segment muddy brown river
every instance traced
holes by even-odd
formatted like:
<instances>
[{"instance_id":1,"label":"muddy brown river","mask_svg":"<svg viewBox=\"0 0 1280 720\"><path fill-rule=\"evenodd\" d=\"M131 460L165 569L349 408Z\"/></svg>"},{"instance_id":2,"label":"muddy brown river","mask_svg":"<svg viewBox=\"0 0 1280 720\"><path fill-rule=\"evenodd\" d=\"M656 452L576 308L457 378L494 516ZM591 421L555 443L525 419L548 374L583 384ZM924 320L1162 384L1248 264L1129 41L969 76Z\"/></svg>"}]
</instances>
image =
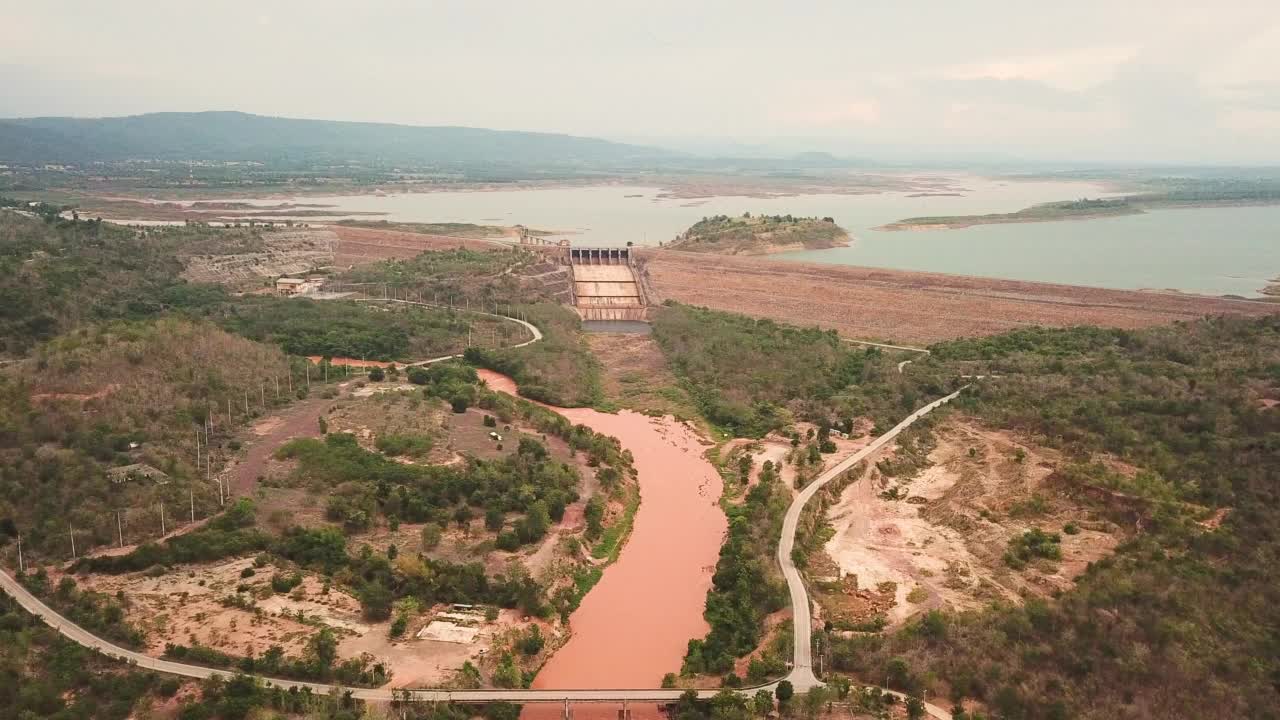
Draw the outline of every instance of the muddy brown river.
<instances>
[{"instance_id":1,"label":"muddy brown river","mask_svg":"<svg viewBox=\"0 0 1280 720\"><path fill-rule=\"evenodd\" d=\"M611 414L580 408L555 410L568 419L617 438L635 456L641 499L631 535L620 555L570 619L572 638L541 669L532 687L554 689L657 688L666 672L678 672L689 640L704 635L708 628L702 613L727 522L717 504L722 490L721 478L703 454L707 448L693 430L669 417L659 419L628 411ZM573 707L575 719L616 718L617 706L582 706ZM515 385L508 377L482 370L480 374L492 389L514 393ZM560 709L527 706L524 717L559 717ZM655 707L633 706L634 718L657 716Z\"/></svg>"}]
</instances>

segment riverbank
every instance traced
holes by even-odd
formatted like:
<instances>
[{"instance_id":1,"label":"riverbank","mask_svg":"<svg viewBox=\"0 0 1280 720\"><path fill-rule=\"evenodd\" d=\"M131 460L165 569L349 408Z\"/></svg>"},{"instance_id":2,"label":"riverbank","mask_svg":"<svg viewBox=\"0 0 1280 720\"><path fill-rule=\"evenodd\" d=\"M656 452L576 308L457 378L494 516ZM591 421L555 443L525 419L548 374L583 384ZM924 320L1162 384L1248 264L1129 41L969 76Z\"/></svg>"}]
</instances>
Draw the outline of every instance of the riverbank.
<instances>
[{"instance_id":1,"label":"riverbank","mask_svg":"<svg viewBox=\"0 0 1280 720\"><path fill-rule=\"evenodd\" d=\"M570 618L571 639L543 666L532 686L536 689L561 689L591 687L659 687L664 674L679 671L689 639L704 635L708 627L702 615L711 577L727 522L718 506L723 480L703 455L706 445L693 429L671 417L656 418L629 411L610 414L583 408L555 409L567 419L616 438L633 454L642 499L629 538L619 557ZM489 371L479 372L491 389L514 394L517 387L509 378Z\"/></svg>"}]
</instances>

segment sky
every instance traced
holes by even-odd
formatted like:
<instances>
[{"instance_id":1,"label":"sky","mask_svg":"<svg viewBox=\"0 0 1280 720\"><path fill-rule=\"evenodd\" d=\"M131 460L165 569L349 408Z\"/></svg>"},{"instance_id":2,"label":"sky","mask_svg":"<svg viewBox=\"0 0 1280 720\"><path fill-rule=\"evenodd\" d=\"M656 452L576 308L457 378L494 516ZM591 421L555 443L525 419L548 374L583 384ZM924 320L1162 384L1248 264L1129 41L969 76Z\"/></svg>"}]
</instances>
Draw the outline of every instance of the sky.
<instances>
[{"instance_id":1,"label":"sky","mask_svg":"<svg viewBox=\"0 0 1280 720\"><path fill-rule=\"evenodd\" d=\"M826 152L884 159L981 157L1091 163L1280 163L1280 3L1275 0L1077 0L1051 3L1020 0L777 2L695 0L490 2L485 0L394 2L231 0L197 3L152 0L4 2L0 20L0 117L125 115L157 111L232 110L292 117L563 132L708 152Z\"/></svg>"}]
</instances>

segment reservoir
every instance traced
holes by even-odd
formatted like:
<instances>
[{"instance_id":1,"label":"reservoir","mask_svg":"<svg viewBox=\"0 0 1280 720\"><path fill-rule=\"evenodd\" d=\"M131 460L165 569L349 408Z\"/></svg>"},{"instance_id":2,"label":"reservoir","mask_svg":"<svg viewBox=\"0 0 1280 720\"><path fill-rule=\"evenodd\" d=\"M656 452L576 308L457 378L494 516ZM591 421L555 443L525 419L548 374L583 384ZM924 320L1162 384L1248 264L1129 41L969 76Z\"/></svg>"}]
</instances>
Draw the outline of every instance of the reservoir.
<instances>
[{"instance_id":1,"label":"reservoir","mask_svg":"<svg viewBox=\"0 0 1280 720\"><path fill-rule=\"evenodd\" d=\"M414 222L461 222L524 226L557 232L577 244L602 246L653 245L670 240L704 216L745 213L832 217L854 237L850 247L783 254L775 258L1129 289L1168 289L1205 294L1255 297L1268 280L1280 274L1280 206L1176 209L1103 219L977 226L954 230L892 232L873 229L906 217L1011 212L1037 203L1108 195L1106 188L1086 182L1029 181L961 176L952 178L958 195L888 192L856 195L820 194L762 198L734 196L689 199L665 197L658 188L614 185L558 188L290 197L290 201L333 205L333 215L298 219L321 224L355 211L380 213L363 219ZM277 198L240 201L269 206L283 201Z\"/></svg>"}]
</instances>

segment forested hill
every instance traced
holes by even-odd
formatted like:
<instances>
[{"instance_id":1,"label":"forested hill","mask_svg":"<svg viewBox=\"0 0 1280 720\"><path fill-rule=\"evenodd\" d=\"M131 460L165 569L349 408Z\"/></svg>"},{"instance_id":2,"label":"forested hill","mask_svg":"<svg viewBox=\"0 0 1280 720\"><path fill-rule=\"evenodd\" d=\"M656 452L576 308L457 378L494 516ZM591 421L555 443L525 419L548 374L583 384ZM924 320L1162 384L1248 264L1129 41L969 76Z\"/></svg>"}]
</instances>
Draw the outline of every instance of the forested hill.
<instances>
[{"instance_id":1,"label":"forested hill","mask_svg":"<svg viewBox=\"0 0 1280 720\"><path fill-rule=\"evenodd\" d=\"M510 165L612 165L673 155L664 150L577 136L458 127L435 127L280 118L221 111L189 113L156 113L124 117L86 119L59 117L0 120L0 161L20 164L109 162L129 159L262 162L271 164L325 161L407 165L505 164Z\"/></svg>"}]
</instances>

